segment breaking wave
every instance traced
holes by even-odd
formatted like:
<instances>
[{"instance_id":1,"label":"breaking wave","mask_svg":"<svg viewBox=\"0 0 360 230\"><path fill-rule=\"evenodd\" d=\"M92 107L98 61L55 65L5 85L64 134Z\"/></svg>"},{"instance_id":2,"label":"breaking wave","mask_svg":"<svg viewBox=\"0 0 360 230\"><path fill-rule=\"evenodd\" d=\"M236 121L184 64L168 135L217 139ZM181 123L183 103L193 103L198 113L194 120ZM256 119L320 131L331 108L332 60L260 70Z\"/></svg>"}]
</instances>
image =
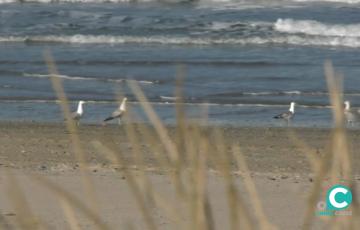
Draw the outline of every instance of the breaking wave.
<instances>
[{"instance_id":1,"label":"breaking wave","mask_svg":"<svg viewBox=\"0 0 360 230\"><path fill-rule=\"evenodd\" d=\"M340 25L341 24L332 25L328 24L324 24L320 22L312 20L304 20L282 19L278 19L274 26L275 30L280 32L284 32L293 34L297 33L301 33L309 35L329 36L352 37L360 37L360 24Z\"/></svg>"},{"instance_id":2,"label":"breaking wave","mask_svg":"<svg viewBox=\"0 0 360 230\"><path fill-rule=\"evenodd\" d=\"M113 82L117 83L121 83L126 81L128 79L114 79L104 78L88 77L72 76L56 74L55 75L47 74L38 74L28 73L24 73L23 75L24 77L41 78L45 78L56 77L67 80L94 81ZM155 83L151 81L141 80L137 80L138 83L143 84L153 84Z\"/></svg>"},{"instance_id":3,"label":"breaking wave","mask_svg":"<svg viewBox=\"0 0 360 230\"><path fill-rule=\"evenodd\" d=\"M330 3L335 3L352 4L359 4L360 2L360 0L292 0L295 2L311 2L309 3L313 2Z\"/></svg>"},{"instance_id":4,"label":"breaking wave","mask_svg":"<svg viewBox=\"0 0 360 230\"><path fill-rule=\"evenodd\" d=\"M304 95L309 96L328 96L328 93L324 91L306 91L293 90L289 91L272 91L252 92L234 92L224 93L212 95L209 96L219 96L224 97L231 96L229 97L244 96L285 96L283 95L290 96Z\"/></svg>"},{"instance_id":5,"label":"breaking wave","mask_svg":"<svg viewBox=\"0 0 360 230\"><path fill-rule=\"evenodd\" d=\"M0 42L21 42L25 43L29 42L38 43L61 43L94 44L108 44L110 45L132 43L139 44L156 44L179 45L268 45L272 44L285 45L316 46L331 46L354 47L360 47L360 37L324 36L318 36L314 35L303 37L305 36L293 35L282 35L266 37L261 37L257 36L245 38L210 38L188 37L153 36L153 37L118 36L98 35L99 36L91 35L56 36L55 36L50 35L48 36L26 36L22 37L14 36L0 37Z\"/></svg>"},{"instance_id":6,"label":"breaking wave","mask_svg":"<svg viewBox=\"0 0 360 230\"><path fill-rule=\"evenodd\" d=\"M258 96L262 96L279 95L300 95L303 93L300 91L294 90L296 91L290 91L274 92L245 92L241 94L243 95Z\"/></svg>"}]
</instances>

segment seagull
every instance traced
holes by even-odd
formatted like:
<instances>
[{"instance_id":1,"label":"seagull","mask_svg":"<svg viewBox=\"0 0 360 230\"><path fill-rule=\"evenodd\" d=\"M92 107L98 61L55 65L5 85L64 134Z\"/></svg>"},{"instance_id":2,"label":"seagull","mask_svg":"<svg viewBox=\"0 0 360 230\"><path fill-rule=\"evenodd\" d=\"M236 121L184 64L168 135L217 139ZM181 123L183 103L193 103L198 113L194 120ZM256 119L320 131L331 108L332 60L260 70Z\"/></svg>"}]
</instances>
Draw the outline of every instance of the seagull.
<instances>
[{"instance_id":1,"label":"seagull","mask_svg":"<svg viewBox=\"0 0 360 230\"><path fill-rule=\"evenodd\" d=\"M76 121L77 125L79 125L79 122L82 116L84 111L83 110L83 105L85 102L81 100L81 101L78 102L78 106L76 111L71 114L72 119Z\"/></svg>"},{"instance_id":2,"label":"seagull","mask_svg":"<svg viewBox=\"0 0 360 230\"><path fill-rule=\"evenodd\" d=\"M111 116L110 116L103 120L104 124L105 124L105 122L115 119L118 119L119 125L121 122L121 118L126 111L126 103L127 99L125 96L122 101L119 107L120 108L118 108L113 112Z\"/></svg>"},{"instance_id":3,"label":"seagull","mask_svg":"<svg viewBox=\"0 0 360 230\"><path fill-rule=\"evenodd\" d=\"M358 121L360 116L360 109L358 110L351 109L350 101L345 101L344 104L345 105L344 112L345 118L347 122L347 123L352 124Z\"/></svg>"},{"instance_id":4,"label":"seagull","mask_svg":"<svg viewBox=\"0 0 360 230\"><path fill-rule=\"evenodd\" d=\"M290 105L289 111L282 113L273 117L273 118L278 119L282 119L286 120L288 125L289 125L290 120L294 117L295 113L295 104L296 104L295 102L291 102Z\"/></svg>"}]
</instances>

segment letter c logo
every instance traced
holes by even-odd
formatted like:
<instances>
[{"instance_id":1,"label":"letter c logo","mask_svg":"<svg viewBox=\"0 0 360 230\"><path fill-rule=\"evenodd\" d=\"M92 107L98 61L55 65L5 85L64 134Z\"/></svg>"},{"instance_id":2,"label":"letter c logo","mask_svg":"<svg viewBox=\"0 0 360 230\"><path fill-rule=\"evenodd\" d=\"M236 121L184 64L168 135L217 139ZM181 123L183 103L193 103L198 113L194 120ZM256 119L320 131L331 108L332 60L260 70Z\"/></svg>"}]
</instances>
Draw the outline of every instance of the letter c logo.
<instances>
[{"instance_id":1,"label":"letter c logo","mask_svg":"<svg viewBox=\"0 0 360 230\"><path fill-rule=\"evenodd\" d=\"M327 205L328 209L333 210L341 210L347 208L350 204L352 200L352 194L349 188L345 186L341 185L336 185L334 186L328 190L327 197Z\"/></svg>"}]
</instances>

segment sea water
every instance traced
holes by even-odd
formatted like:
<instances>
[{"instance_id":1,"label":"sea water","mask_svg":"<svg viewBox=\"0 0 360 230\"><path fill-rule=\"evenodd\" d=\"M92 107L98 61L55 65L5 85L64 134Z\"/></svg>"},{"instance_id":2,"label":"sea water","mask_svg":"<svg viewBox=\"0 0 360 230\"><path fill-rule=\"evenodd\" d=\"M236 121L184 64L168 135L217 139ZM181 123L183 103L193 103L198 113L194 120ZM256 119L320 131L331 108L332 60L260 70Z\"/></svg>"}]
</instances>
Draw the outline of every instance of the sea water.
<instances>
[{"instance_id":1,"label":"sea water","mask_svg":"<svg viewBox=\"0 0 360 230\"><path fill-rule=\"evenodd\" d=\"M331 125L331 114L324 72L324 60L331 60L336 70L344 75L344 98L351 101L353 106L360 106L360 0L333 0L329 1L293 0L266 1L216 0L183 1L62 0L54 1L42 0L26 1L0 0L0 121L63 122L62 114L50 80L50 75L44 59L44 50L50 50L54 59L59 73L56 77L61 78L73 111L78 100L86 100L83 122L98 124L118 106L117 98L120 94L128 97L128 104L137 115L132 118L138 122L148 122L134 94L126 81L135 79L164 123L172 124L177 120L174 106L176 82L180 76L183 80L184 107L189 118L195 120L201 119L207 112L209 124L245 126L280 126L285 124L272 118L276 114L287 111L291 100L297 103L293 126L327 127Z\"/></svg>"}]
</instances>

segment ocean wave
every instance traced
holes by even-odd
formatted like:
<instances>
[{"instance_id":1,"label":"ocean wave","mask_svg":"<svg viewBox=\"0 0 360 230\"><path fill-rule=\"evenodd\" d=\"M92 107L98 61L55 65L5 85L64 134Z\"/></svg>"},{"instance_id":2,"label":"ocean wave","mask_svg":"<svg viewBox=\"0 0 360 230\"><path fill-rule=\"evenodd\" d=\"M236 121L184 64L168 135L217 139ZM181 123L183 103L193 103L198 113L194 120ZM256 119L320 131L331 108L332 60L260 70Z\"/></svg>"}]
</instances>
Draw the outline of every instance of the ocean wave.
<instances>
[{"instance_id":1,"label":"ocean wave","mask_svg":"<svg viewBox=\"0 0 360 230\"><path fill-rule=\"evenodd\" d=\"M88 81L99 81L108 82L121 83L126 81L128 79L116 79L102 78L88 77L72 76L56 74L39 74L29 73L25 73L24 72L23 77L41 78L45 78L56 77L67 80ZM143 84L154 84L154 82L145 80L136 80L138 83Z\"/></svg>"},{"instance_id":2,"label":"ocean wave","mask_svg":"<svg viewBox=\"0 0 360 230\"><path fill-rule=\"evenodd\" d=\"M351 4L359 4L360 2L360 0L293 0L291 1L298 2L310 3L314 2L327 3L334 3Z\"/></svg>"},{"instance_id":3,"label":"ocean wave","mask_svg":"<svg viewBox=\"0 0 360 230\"><path fill-rule=\"evenodd\" d=\"M200 102L185 102L181 105L190 106L198 106L221 107L266 107L270 108L279 107L288 107L288 104L281 103L232 103L234 104L226 103L222 103ZM49 100L43 99L21 99L17 98L11 99L6 99L0 98L0 103L18 103L51 104L53 103L58 104L62 102L59 100L47 99ZM321 104L297 104L297 107L307 108L320 109L327 109L331 108L331 105ZM89 104L113 104L119 102L112 100L84 100ZM176 106L176 102L149 101L148 103L154 106ZM134 101L128 101L128 103L134 105L139 105L143 102ZM77 103L79 100L72 100L71 103Z\"/></svg>"},{"instance_id":4,"label":"ocean wave","mask_svg":"<svg viewBox=\"0 0 360 230\"><path fill-rule=\"evenodd\" d=\"M290 33L292 34L297 33L301 33L309 35L330 36L353 37L360 37L360 24L356 24L344 25L338 24L334 25L326 24L316 21L312 20L304 20L282 19L278 19L274 25L275 30L282 32Z\"/></svg>"},{"instance_id":5,"label":"ocean wave","mask_svg":"<svg viewBox=\"0 0 360 230\"><path fill-rule=\"evenodd\" d=\"M208 27L209 31L220 31L229 30L230 28L234 28L236 29L240 27L246 27L250 25L251 26L256 26L254 22L254 24L247 24L243 22L229 22L217 21L213 21ZM260 21L258 24L265 24L265 22L261 23Z\"/></svg>"},{"instance_id":6,"label":"ocean wave","mask_svg":"<svg viewBox=\"0 0 360 230\"><path fill-rule=\"evenodd\" d=\"M315 36L283 35L266 37L261 37L257 36L244 38L211 38L189 37L176 37L164 36L142 37L129 36L87 35L59 36L51 36L28 36L22 37L14 36L0 37L0 42L17 42L52 43L60 43L93 44L109 44L109 45L130 43L139 44L155 44L178 45L269 45L273 44L282 45L316 46L329 46L354 47L352 48L360 47L360 37L347 37L335 36L337 37Z\"/></svg>"},{"instance_id":7,"label":"ocean wave","mask_svg":"<svg viewBox=\"0 0 360 230\"><path fill-rule=\"evenodd\" d=\"M290 91L274 92L245 92L241 93L242 95L259 96L267 96L276 95L274 96L279 95L299 95L304 94L300 91L294 90L295 91Z\"/></svg>"},{"instance_id":8,"label":"ocean wave","mask_svg":"<svg viewBox=\"0 0 360 230\"><path fill-rule=\"evenodd\" d=\"M307 92L296 90L291 90L289 91L271 91L251 92L232 92L216 94L208 95L210 97L235 97L252 96L256 97L269 96L296 96L300 95L309 96L327 96L328 94L327 92L319 91L312 91L314 92L308 91Z\"/></svg>"},{"instance_id":9,"label":"ocean wave","mask_svg":"<svg viewBox=\"0 0 360 230\"><path fill-rule=\"evenodd\" d=\"M311 2L331 3L354 4L359 4L360 0L290 0L286 1L282 0L277 0L267 1L264 4L262 1L258 2L250 0L199 0L200 5L223 4L221 5L228 4L232 4L233 8L239 7L241 10L243 6L245 9L250 8L254 8L271 6L276 5L286 6L292 2L313 3ZM18 2L25 3L123 3L132 2L135 0L0 0L0 4L13 3L20 3ZM176 3L191 2L190 0L166 0L161 2ZM159 2L156 0L141 0L138 2Z\"/></svg>"},{"instance_id":10,"label":"ocean wave","mask_svg":"<svg viewBox=\"0 0 360 230\"><path fill-rule=\"evenodd\" d=\"M178 98L177 97L169 96L160 96L160 99L166 101L176 101Z\"/></svg>"},{"instance_id":11,"label":"ocean wave","mask_svg":"<svg viewBox=\"0 0 360 230\"><path fill-rule=\"evenodd\" d=\"M270 91L250 92L233 92L223 93L208 95L210 97L228 97L255 96L259 96L257 97L266 96L299 96L297 95L306 96L323 96L328 97L329 93L325 91L307 91L292 90L288 91ZM360 92L346 92L345 91L344 96L360 96Z\"/></svg>"}]
</instances>

